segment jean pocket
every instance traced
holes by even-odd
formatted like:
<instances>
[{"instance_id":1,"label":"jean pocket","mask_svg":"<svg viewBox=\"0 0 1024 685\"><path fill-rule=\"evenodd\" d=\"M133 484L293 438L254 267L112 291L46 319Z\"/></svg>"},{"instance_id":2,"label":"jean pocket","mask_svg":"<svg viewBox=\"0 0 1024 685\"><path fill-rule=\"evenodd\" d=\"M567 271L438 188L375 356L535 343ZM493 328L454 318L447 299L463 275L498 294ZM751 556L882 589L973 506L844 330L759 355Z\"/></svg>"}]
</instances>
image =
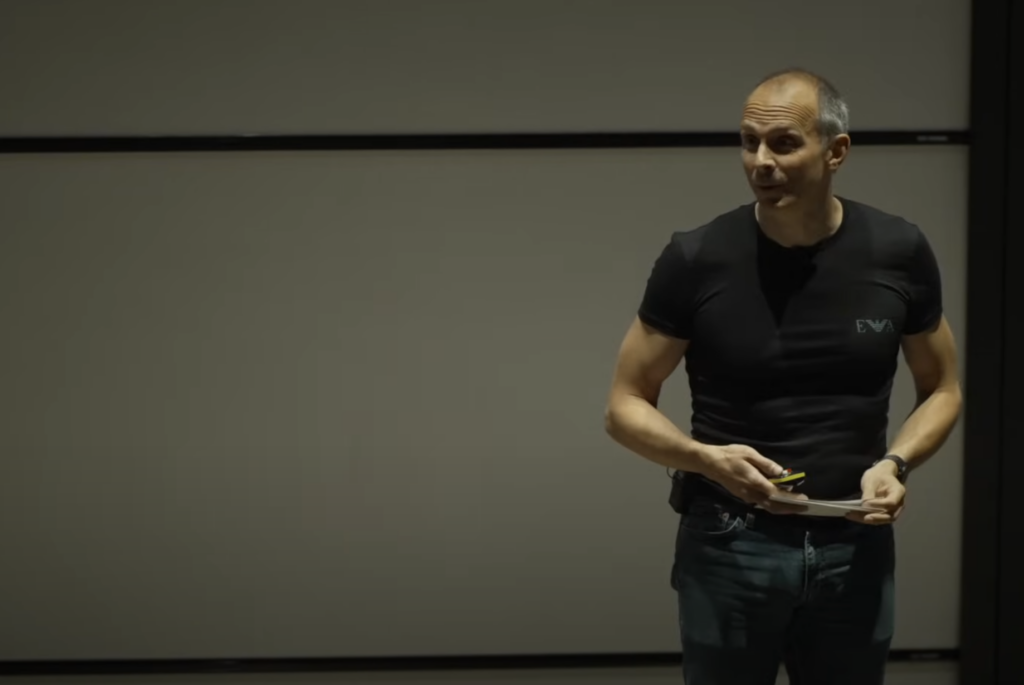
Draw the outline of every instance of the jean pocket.
<instances>
[{"instance_id":1,"label":"jean pocket","mask_svg":"<svg viewBox=\"0 0 1024 685\"><path fill-rule=\"evenodd\" d=\"M675 550L670 579L671 588L679 591L681 576L691 572L695 564L699 566L703 554L711 548L722 546L730 546L745 524L745 518L728 511L722 506L709 502L699 500L691 505L685 514L681 515L676 533Z\"/></svg>"},{"instance_id":2,"label":"jean pocket","mask_svg":"<svg viewBox=\"0 0 1024 685\"><path fill-rule=\"evenodd\" d=\"M682 515L680 521L680 533L706 538L717 538L727 536L739 530L743 523L742 517L730 512L720 505L712 503L696 502L690 507L688 512Z\"/></svg>"}]
</instances>

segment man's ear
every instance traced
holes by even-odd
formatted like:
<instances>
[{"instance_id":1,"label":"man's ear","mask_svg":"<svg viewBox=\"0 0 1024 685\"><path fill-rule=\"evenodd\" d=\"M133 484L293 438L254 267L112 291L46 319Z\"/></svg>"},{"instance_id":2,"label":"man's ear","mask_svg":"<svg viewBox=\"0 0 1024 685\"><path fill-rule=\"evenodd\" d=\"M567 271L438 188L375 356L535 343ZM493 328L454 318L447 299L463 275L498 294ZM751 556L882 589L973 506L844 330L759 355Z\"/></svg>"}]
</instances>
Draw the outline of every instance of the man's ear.
<instances>
[{"instance_id":1,"label":"man's ear","mask_svg":"<svg viewBox=\"0 0 1024 685\"><path fill-rule=\"evenodd\" d=\"M840 134L834 138L829 146L826 154L829 167L832 171L837 171L843 163L848 155L851 143L850 138L848 134Z\"/></svg>"}]
</instances>

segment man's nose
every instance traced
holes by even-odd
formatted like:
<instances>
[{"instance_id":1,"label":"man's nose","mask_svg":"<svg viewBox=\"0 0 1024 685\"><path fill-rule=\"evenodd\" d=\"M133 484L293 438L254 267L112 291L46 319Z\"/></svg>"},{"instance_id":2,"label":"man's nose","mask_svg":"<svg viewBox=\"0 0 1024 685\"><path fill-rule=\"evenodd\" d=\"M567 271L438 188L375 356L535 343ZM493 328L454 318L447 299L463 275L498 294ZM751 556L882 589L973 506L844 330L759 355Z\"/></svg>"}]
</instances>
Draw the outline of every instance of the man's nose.
<instances>
[{"instance_id":1,"label":"man's nose","mask_svg":"<svg viewBox=\"0 0 1024 685\"><path fill-rule=\"evenodd\" d=\"M765 169L774 167L774 159L770 153L770 151L766 144L761 144L758 149L756 157L756 163L759 168Z\"/></svg>"}]
</instances>

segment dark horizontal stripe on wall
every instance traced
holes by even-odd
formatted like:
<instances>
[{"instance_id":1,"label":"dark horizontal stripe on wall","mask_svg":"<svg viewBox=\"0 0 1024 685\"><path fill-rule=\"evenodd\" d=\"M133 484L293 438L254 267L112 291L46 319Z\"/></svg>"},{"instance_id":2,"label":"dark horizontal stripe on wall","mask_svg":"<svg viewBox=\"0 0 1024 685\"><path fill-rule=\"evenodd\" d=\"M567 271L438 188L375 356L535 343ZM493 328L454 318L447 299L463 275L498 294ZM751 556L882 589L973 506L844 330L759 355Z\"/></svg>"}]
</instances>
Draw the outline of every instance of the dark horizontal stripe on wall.
<instances>
[{"instance_id":1,"label":"dark horizontal stripe on wall","mask_svg":"<svg viewBox=\"0 0 1024 685\"><path fill-rule=\"evenodd\" d=\"M45 137L0 137L0 153L97 153L243 151L366 150L463 150L673 148L705 148L738 147L740 138L736 132L651 132L643 133L460 134L386 135L266 135ZM860 131L851 133L854 145L883 146L926 145L964 145L969 143L969 133L965 131Z\"/></svg>"},{"instance_id":2,"label":"dark horizontal stripe on wall","mask_svg":"<svg viewBox=\"0 0 1024 685\"><path fill-rule=\"evenodd\" d=\"M450 657L304 658L160 660L74 661L16 661L0 662L0 676L31 675L77 675L243 673L354 672L383 671L431 671L626 668L673 666L680 663L681 654L668 653ZM892 650L890 661L959 661L959 650L953 649L933 650Z\"/></svg>"}]
</instances>

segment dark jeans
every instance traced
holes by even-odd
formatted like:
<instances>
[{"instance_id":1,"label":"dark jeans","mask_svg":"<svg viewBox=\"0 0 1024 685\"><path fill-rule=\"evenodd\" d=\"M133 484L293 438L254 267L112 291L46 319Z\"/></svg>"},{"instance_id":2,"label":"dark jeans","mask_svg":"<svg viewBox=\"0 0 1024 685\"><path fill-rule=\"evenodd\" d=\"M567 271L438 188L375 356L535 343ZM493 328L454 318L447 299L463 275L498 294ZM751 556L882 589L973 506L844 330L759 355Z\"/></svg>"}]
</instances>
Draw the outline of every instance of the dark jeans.
<instances>
[{"instance_id":1,"label":"dark jeans","mask_svg":"<svg viewBox=\"0 0 1024 685\"><path fill-rule=\"evenodd\" d=\"M781 663L785 663L792 685L882 685L893 630L895 550L892 526L870 526L839 519L824 519L792 515L782 516L728 504L714 498L700 497L691 502L679 525L671 584L678 594L682 639L684 680L687 685L774 685Z\"/></svg>"}]
</instances>

